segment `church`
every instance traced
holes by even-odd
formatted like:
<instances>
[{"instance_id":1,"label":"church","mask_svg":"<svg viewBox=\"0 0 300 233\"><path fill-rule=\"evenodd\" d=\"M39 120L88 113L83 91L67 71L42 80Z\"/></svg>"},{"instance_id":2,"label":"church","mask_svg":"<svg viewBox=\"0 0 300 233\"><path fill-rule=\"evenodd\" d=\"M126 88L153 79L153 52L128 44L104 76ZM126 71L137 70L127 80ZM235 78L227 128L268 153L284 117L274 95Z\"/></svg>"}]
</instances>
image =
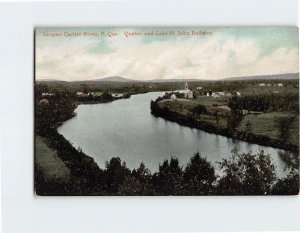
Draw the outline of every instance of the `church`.
<instances>
[{"instance_id":1,"label":"church","mask_svg":"<svg viewBox=\"0 0 300 233\"><path fill-rule=\"evenodd\" d=\"M193 92L190 90L189 90L187 81L185 84L185 88L183 92L184 96L184 98L190 99L193 98Z\"/></svg>"}]
</instances>

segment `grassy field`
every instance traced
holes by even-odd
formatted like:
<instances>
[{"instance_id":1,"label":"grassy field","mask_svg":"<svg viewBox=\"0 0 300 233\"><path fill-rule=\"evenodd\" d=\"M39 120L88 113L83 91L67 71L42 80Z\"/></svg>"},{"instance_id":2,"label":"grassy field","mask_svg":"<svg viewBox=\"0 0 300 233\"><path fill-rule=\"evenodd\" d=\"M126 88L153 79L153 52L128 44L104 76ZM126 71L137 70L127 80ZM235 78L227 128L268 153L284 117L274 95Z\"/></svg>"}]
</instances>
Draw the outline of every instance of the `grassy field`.
<instances>
[{"instance_id":1,"label":"grassy field","mask_svg":"<svg viewBox=\"0 0 300 233\"><path fill-rule=\"evenodd\" d=\"M199 98L186 101L179 101L181 100L175 101L162 101L158 104L163 108L163 107L167 107L172 111L174 111L179 113L183 115L191 115L192 113L192 109L198 105L200 104L206 107L209 112L210 112L216 109L217 108L212 105L224 105L228 103L227 99L206 97L199 97ZM224 130L227 126L227 118L219 115L218 120L215 115L211 114L202 114L200 115L194 115L195 118L201 121L204 121L209 123L217 127L218 128L224 128ZM220 108L219 113L223 112Z\"/></svg>"},{"instance_id":2,"label":"grassy field","mask_svg":"<svg viewBox=\"0 0 300 233\"><path fill-rule=\"evenodd\" d=\"M56 179L63 181L66 181L70 179L70 172L69 170L63 162L57 155L55 151L47 146L45 139L40 136L36 135L35 146L36 151L35 156L35 162L42 170L47 180Z\"/></svg>"},{"instance_id":3,"label":"grassy field","mask_svg":"<svg viewBox=\"0 0 300 233\"><path fill-rule=\"evenodd\" d=\"M280 87L276 86L272 86L268 87L269 86L261 87L253 85L246 85L245 88L240 91L242 95L249 95L268 94L275 94L294 93L298 93L298 88L297 88L290 86Z\"/></svg>"},{"instance_id":4,"label":"grassy field","mask_svg":"<svg viewBox=\"0 0 300 233\"><path fill-rule=\"evenodd\" d=\"M189 115L193 114L192 109L196 106L200 104L206 107L208 114L194 115L192 116L200 121L204 121L213 125L218 128L224 129L227 128L227 121L226 113L222 112L216 105L225 105L228 103L228 99L225 97L223 98L199 97L196 99L180 101L182 100L173 101L171 100L166 100L159 103L160 107L168 107L172 111L178 112L183 115ZM249 132L249 127L247 127L247 122L251 122L251 132L256 135L261 135L266 136L272 139L279 139L278 127L276 124L275 119L278 117L285 117L292 116L292 114L287 112L270 112L272 113L252 114L245 114L239 126L235 129L239 132ZM299 146L299 116L296 117L291 126L289 136L286 141L288 143ZM217 110L218 114L218 119L215 114Z\"/></svg>"},{"instance_id":5,"label":"grassy field","mask_svg":"<svg viewBox=\"0 0 300 233\"><path fill-rule=\"evenodd\" d=\"M278 134L278 128L276 124L275 119L278 117L287 117L292 115L290 113L280 112L272 112L270 113L265 113L257 115L249 114L244 116L244 117L237 130L241 132L244 131L249 131L246 126L248 120L251 124L251 131L255 134L267 136L274 139L279 139ZM295 145L299 145L299 116L297 116L293 122L290 129L290 136L287 140L287 143L288 142Z\"/></svg>"}]
</instances>

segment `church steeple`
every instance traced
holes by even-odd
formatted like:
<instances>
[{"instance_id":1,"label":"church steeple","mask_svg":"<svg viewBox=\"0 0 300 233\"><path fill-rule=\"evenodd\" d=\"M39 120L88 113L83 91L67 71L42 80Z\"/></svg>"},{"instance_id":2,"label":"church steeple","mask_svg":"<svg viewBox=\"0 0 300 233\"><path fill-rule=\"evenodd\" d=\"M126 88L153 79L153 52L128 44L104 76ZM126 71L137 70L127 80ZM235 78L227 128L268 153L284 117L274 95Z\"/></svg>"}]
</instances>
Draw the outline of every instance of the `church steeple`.
<instances>
[{"instance_id":1,"label":"church steeple","mask_svg":"<svg viewBox=\"0 0 300 233\"><path fill-rule=\"evenodd\" d=\"M188 90L188 83L186 81L185 86L185 90Z\"/></svg>"}]
</instances>

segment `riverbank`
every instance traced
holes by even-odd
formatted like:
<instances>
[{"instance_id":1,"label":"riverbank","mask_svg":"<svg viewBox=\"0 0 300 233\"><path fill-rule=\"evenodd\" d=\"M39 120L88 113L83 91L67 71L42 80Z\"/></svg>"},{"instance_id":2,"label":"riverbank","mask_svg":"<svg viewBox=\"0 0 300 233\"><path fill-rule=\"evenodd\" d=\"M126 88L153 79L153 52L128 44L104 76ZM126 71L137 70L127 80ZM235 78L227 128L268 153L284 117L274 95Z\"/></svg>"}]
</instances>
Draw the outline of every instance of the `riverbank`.
<instances>
[{"instance_id":1,"label":"riverbank","mask_svg":"<svg viewBox=\"0 0 300 233\"><path fill-rule=\"evenodd\" d=\"M48 131L47 135L39 136L41 135L36 135L35 171L35 186L36 194L41 196L46 195L102 195L102 186L100 181L102 177L102 171L94 161L94 159L73 147L71 143L58 133L56 129L53 129ZM56 177L64 171L57 171L57 167L53 168L54 163L48 164L49 160L45 161L41 164L42 157L45 157L45 151L40 151L38 143L39 140L43 140L44 146L48 148L49 151L57 156L56 161L58 160L62 162L62 166L68 175L68 179L52 179L51 177L55 176ZM51 166L53 169L50 176L49 166Z\"/></svg>"},{"instance_id":2,"label":"riverbank","mask_svg":"<svg viewBox=\"0 0 300 233\"><path fill-rule=\"evenodd\" d=\"M180 111L176 111L169 108L160 104L159 100L155 101L151 101L151 112L154 116L163 118L169 121L175 122L181 125L202 130L206 132L216 134L243 141L257 144L263 146L267 146L285 150L293 152L299 153L299 146L284 142L281 140L272 138L262 135L255 134L249 131L250 132L232 130L228 129L228 127L218 119L218 125L210 123L210 119L206 120L201 120L205 117L199 118L196 114L192 114L184 109L180 109Z\"/></svg>"},{"instance_id":3,"label":"riverbank","mask_svg":"<svg viewBox=\"0 0 300 233\"><path fill-rule=\"evenodd\" d=\"M100 169L94 159L82 152L80 148L76 149L63 135L59 134L56 128L47 128L42 135L44 141L50 149L54 152L70 171L70 181L47 180L46 174L37 165L35 172L35 184L36 194L41 195L148 195L248 195L295 194L297 190L294 188L291 190L285 188L285 184L291 180L282 180L283 184L275 194L272 187L277 179L274 168L271 163L270 156L261 154L242 153L237 156L240 158L248 157L248 160L237 161L237 163L250 160L252 165L254 162L259 168L254 175L249 173L237 178L237 183L228 182L226 175L217 181L214 165L201 157L198 152L195 156L191 152L189 161L184 163L184 167L181 167L178 159L165 160L157 159L157 164L161 163L157 172L151 173L143 163L138 166L134 169L130 169L125 165L126 160L118 158L113 158L105 159L105 168ZM74 115L74 108L64 108L64 122ZM253 180L254 184L243 183L245 178L253 176L262 178ZM48 108L38 109L49 112L50 108L57 105L50 102ZM153 119L148 108L144 103L141 105L148 109L145 113ZM266 169L272 171L272 175L266 176ZM260 159L263 155L265 159L262 164ZM72 106L72 101L70 103L63 106ZM117 112L111 111L110 117ZM128 105L124 104L124 109L127 109ZM107 119L101 119L107 124ZM103 107L110 107L110 105L103 105ZM121 106L116 106L119 111ZM56 120L63 118L56 117ZM253 189L253 185L258 188ZM43 121L48 120L44 117ZM42 116L50 116L48 114Z\"/></svg>"}]
</instances>

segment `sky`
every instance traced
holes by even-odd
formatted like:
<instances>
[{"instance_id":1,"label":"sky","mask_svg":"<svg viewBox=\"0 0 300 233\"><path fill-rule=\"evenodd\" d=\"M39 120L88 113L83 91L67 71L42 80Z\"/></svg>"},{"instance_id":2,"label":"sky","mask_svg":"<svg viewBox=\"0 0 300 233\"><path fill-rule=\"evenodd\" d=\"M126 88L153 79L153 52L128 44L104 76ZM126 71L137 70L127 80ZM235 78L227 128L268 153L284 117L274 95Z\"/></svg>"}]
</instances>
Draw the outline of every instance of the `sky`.
<instances>
[{"instance_id":1,"label":"sky","mask_svg":"<svg viewBox=\"0 0 300 233\"><path fill-rule=\"evenodd\" d=\"M114 76L120 76L126 78L137 80L168 79L197 79L216 80L231 77L293 73L299 72L298 27L292 27L183 27L155 28L147 27L137 28L113 27L111 28L37 28L35 34L35 52L36 80L42 80L51 79L69 81L90 80Z\"/></svg>"}]
</instances>

